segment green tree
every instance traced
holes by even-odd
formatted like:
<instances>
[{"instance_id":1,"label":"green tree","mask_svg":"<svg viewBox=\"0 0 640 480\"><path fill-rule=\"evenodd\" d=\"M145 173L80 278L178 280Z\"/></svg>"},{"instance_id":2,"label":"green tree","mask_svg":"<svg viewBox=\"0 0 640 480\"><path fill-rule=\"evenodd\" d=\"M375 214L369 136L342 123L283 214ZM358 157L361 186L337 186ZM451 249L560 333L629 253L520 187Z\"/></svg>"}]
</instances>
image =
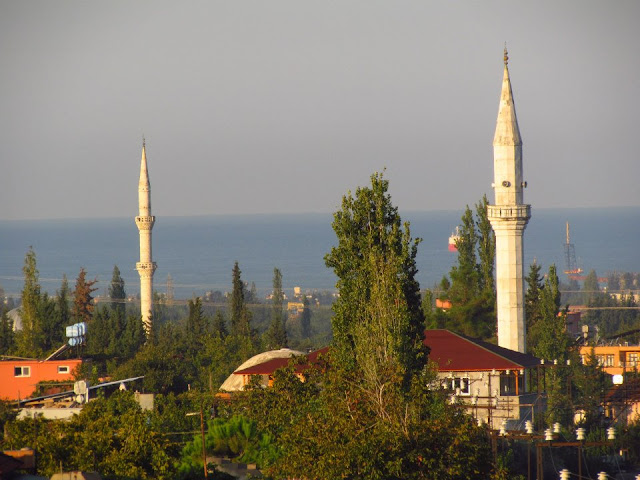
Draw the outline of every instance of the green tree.
<instances>
[{"instance_id":1,"label":"green tree","mask_svg":"<svg viewBox=\"0 0 640 480\"><path fill-rule=\"evenodd\" d=\"M458 261L456 266L452 267L450 274L451 280L451 286L449 289L450 300L457 305L466 305L480 292L479 283L479 276L476 253L478 238L475 227L475 223L471 209L467 206L465 212L462 217L462 225L459 231L460 238L456 243L458 254Z\"/></svg>"},{"instance_id":2,"label":"green tree","mask_svg":"<svg viewBox=\"0 0 640 480\"><path fill-rule=\"evenodd\" d=\"M305 294L303 297L303 310L300 317L300 322L301 334L302 338L308 338L312 335L311 326L311 310L309 307L309 303L308 299Z\"/></svg>"},{"instance_id":3,"label":"green tree","mask_svg":"<svg viewBox=\"0 0 640 480\"><path fill-rule=\"evenodd\" d=\"M541 294L544 284L540 274L541 266L535 262L530 265L529 273L525 279L527 286L525 294L525 313L527 336L527 350L531 351L533 346L531 334L530 333L534 325L539 322L543 315L541 309Z\"/></svg>"},{"instance_id":4,"label":"green tree","mask_svg":"<svg viewBox=\"0 0 640 480\"><path fill-rule=\"evenodd\" d=\"M458 254L457 264L453 266L450 272L451 283L445 277L441 283L441 299L449 299L452 303L452 307L447 312L437 309L427 316L427 324L431 327L446 328L472 336L487 339L494 337L496 333L496 296L493 276L495 255L495 238L487 214L487 200L485 195L476 206L476 220L471 209L467 206L461 219L462 225L458 232L460 237L456 243Z\"/></svg>"},{"instance_id":5,"label":"green tree","mask_svg":"<svg viewBox=\"0 0 640 480\"><path fill-rule=\"evenodd\" d=\"M81 268L77 278L74 292L74 296L72 314L75 322L85 322L89 323L91 321L94 308L92 293L98 289L92 286L97 283L97 279L89 281L86 280L86 272L84 268Z\"/></svg>"},{"instance_id":6,"label":"green tree","mask_svg":"<svg viewBox=\"0 0 640 480\"><path fill-rule=\"evenodd\" d=\"M143 325L141 315L130 314L127 317L120 344L121 351L121 355L126 358L130 358L134 356L139 349L145 344L146 336Z\"/></svg>"},{"instance_id":7,"label":"green tree","mask_svg":"<svg viewBox=\"0 0 640 480\"><path fill-rule=\"evenodd\" d=\"M228 334L228 332L226 324L226 320L224 314L221 310L217 310L214 318L213 325L213 329L214 333L217 333L220 338L224 339Z\"/></svg>"},{"instance_id":8,"label":"green tree","mask_svg":"<svg viewBox=\"0 0 640 480\"><path fill-rule=\"evenodd\" d=\"M41 299L41 287L39 281L39 274L36 263L36 255L32 247L30 247L25 257L23 268L24 280L24 284L22 292L22 304L20 310L20 315L22 324L22 328L16 339L17 355L37 357L42 354L42 328L39 316L38 317Z\"/></svg>"},{"instance_id":9,"label":"green tree","mask_svg":"<svg viewBox=\"0 0 640 480\"><path fill-rule=\"evenodd\" d=\"M583 287L584 297L584 303L587 304L595 299L598 295L600 291L598 279L596 272L592 269L587 275L584 281Z\"/></svg>"},{"instance_id":10,"label":"green tree","mask_svg":"<svg viewBox=\"0 0 640 480\"><path fill-rule=\"evenodd\" d=\"M53 349L57 349L62 343L66 342L63 320L59 314L58 309L58 303L54 298L50 298L48 293L44 292L41 296L38 308L38 316L40 324L41 337L40 340L40 348L43 352L48 352Z\"/></svg>"},{"instance_id":11,"label":"green tree","mask_svg":"<svg viewBox=\"0 0 640 480\"><path fill-rule=\"evenodd\" d=\"M109 344L108 348L111 354L120 356L122 349L122 337L126 324L126 296L125 283L121 275L118 267L114 265L112 276L108 291L109 296L111 300L108 318L109 336ZM159 304L154 298L154 305Z\"/></svg>"},{"instance_id":12,"label":"green tree","mask_svg":"<svg viewBox=\"0 0 640 480\"><path fill-rule=\"evenodd\" d=\"M66 274L63 274L63 276L60 289L57 292L57 314L59 317L61 326L67 326L71 324L70 298L70 292L68 280Z\"/></svg>"},{"instance_id":13,"label":"green tree","mask_svg":"<svg viewBox=\"0 0 640 480\"><path fill-rule=\"evenodd\" d=\"M550 369L546 374L547 409L546 416L548 422L552 423L559 422L564 425L568 425L572 420L572 408L568 393L571 374L565 366L570 354L570 348L573 342L566 332L566 312L560 314L560 301L559 282L555 265L551 265L543 286L540 290L537 305L532 305L532 309L538 313L539 317L529 330L527 339L533 354L549 361L554 361L560 367Z\"/></svg>"},{"instance_id":14,"label":"green tree","mask_svg":"<svg viewBox=\"0 0 640 480\"><path fill-rule=\"evenodd\" d=\"M113 312L118 314L120 319L124 319L125 313L125 304L126 296L125 283L121 275L119 268L115 264L114 266L112 276L108 291L109 296L111 300L111 308Z\"/></svg>"},{"instance_id":15,"label":"green tree","mask_svg":"<svg viewBox=\"0 0 640 480\"><path fill-rule=\"evenodd\" d=\"M2 312L0 316L0 355L5 355L9 353L14 347L15 340L15 336L13 330L13 323L7 314L6 310L2 309Z\"/></svg>"},{"instance_id":16,"label":"green tree","mask_svg":"<svg viewBox=\"0 0 640 480\"><path fill-rule=\"evenodd\" d=\"M476 224L478 235L478 256L480 261L479 266L480 277L479 278L480 283L479 286L481 291L488 291L493 296L495 292L494 270L496 246L495 235L489 220L487 212L488 201L485 194L482 199L476 206Z\"/></svg>"},{"instance_id":17,"label":"green tree","mask_svg":"<svg viewBox=\"0 0 640 480\"><path fill-rule=\"evenodd\" d=\"M251 313L246 306L245 297L245 287L241 277L241 271L236 260L232 272L232 291L230 301L231 333L234 335L240 335L249 336L251 333Z\"/></svg>"},{"instance_id":18,"label":"green tree","mask_svg":"<svg viewBox=\"0 0 640 480\"><path fill-rule=\"evenodd\" d=\"M188 301L188 307L189 313L186 326L188 336L193 339L201 339L201 337L208 333L208 320L205 316L200 296Z\"/></svg>"},{"instance_id":19,"label":"green tree","mask_svg":"<svg viewBox=\"0 0 640 480\"><path fill-rule=\"evenodd\" d=\"M265 337L268 349L277 349L286 347L288 343L287 334L285 326L285 319L283 310L284 298L284 294L282 288L282 276L279 268L274 268L272 300L271 321L269 328L266 333Z\"/></svg>"},{"instance_id":20,"label":"green tree","mask_svg":"<svg viewBox=\"0 0 640 480\"><path fill-rule=\"evenodd\" d=\"M378 367L389 362L395 364L396 372L407 382L415 372L421 371L427 360L427 349L423 344L424 318L421 310L419 285L415 277L417 270L415 259L420 239L412 240L408 223L402 224L401 218L388 193L388 181L377 173L371 176L371 186L358 188L354 196L349 193L342 198L342 207L334 216L333 227L339 243L325 257L325 264L334 270L340 295L333 305L333 354L340 364L352 368L366 357L373 375L383 375Z\"/></svg>"}]
</instances>

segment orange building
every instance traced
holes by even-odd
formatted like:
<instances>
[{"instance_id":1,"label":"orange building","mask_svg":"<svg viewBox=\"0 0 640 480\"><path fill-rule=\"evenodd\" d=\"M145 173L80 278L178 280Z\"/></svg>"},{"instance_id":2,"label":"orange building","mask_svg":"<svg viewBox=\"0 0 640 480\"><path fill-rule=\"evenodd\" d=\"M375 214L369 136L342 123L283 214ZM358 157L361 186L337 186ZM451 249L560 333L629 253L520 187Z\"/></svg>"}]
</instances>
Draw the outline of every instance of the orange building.
<instances>
[{"instance_id":1,"label":"orange building","mask_svg":"<svg viewBox=\"0 0 640 480\"><path fill-rule=\"evenodd\" d=\"M76 368L82 364L82 360L78 359L58 360L37 360L6 360L0 361L0 398L7 400L19 400L32 396L36 389L36 385L40 382L45 381L74 381L73 373Z\"/></svg>"},{"instance_id":2,"label":"orange building","mask_svg":"<svg viewBox=\"0 0 640 480\"><path fill-rule=\"evenodd\" d=\"M597 361L598 365L602 366L604 371L608 374L613 375L621 375L627 372L632 372L637 371L640 366L640 345L612 345L608 346L582 346L580 349L580 355L583 364L587 362L588 357L593 353Z\"/></svg>"}]
</instances>

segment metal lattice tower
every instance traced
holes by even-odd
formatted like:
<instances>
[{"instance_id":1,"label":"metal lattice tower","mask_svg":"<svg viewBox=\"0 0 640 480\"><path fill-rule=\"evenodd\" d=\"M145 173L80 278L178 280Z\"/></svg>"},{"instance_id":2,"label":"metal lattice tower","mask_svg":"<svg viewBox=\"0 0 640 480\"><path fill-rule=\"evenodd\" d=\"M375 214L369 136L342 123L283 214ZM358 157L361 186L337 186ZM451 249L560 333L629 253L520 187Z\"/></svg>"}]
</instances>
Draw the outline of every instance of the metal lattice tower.
<instances>
[{"instance_id":1,"label":"metal lattice tower","mask_svg":"<svg viewBox=\"0 0 640 480\"><path fill-rule=\"evenodd\" d=\"M564 274L578 274L582 272L582 269L579 268L577 264L574 245L570 241L570 233L569 222L566 222L566 242L564 245L565 263L565 267Z\"/></svg>"}]
</instances>

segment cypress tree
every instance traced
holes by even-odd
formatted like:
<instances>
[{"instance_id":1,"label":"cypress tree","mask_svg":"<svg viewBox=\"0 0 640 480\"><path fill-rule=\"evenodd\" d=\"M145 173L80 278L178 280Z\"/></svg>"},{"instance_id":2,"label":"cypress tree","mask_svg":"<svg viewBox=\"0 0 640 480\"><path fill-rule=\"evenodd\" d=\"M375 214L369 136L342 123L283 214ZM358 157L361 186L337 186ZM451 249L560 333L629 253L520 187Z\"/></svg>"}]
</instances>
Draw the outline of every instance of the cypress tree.
<instances>
[{"instance_id":1,"label":"cypress tree","mask_svg":"<svg viewBox=\"0 0 640 480\"><path fill-rule=\"evenodd\" d=\"M308 299L305 294L303 297L303 310L300 319L301 334L302 338L310 338L312 333L311 328L311 311L309 307L309 303Z\"/></svg>"},{"instance_id":2,"label":"cypress tree","mask_svg":"<svg viewBox=\"0 0 640 480\"><path fill-rule=\"evenodd\" d=\"M277 349L286 347L288 343L283 310L284 296L282 288L282 276L279 268L274 268L272 302L272 308L271 323L266 335L266 341L269 349Z\"/></svg>"},{"instance_id":3,"label":"cypress tree","mask_svg":"<svg viewBox=\"0 0 640 480\"><path fill-rule=\"evenodd\" d=\"M90 322L94 308L92 293L98 289L92 286L97 283L97 279L89 281L86 280L86 271L82 267L76 280L76 284L74 292L74 297L72 315L76 322Z\"/></svg>"},{"instance_id":4,"label":"cypress tree","mask_svg":"<svg viewBox=\"0 0 640 480\"><path fill-rule=\"evenodd\" d=\"M250 324L251 318L251 314L248 310L245 301L245 288L241 278L241 272L237 260L232 270L232 291L230 301L231 331L233 335L239 335L248 336L252 333Z\"/></svg>"},{"instance_id":5,"label":"cypress tree","mask_svg":"<svg viewBox=\"0 0 640 480\"><path fill-rule=\"evenodd\" d=\"M115 264L114 266L112 276L108 291L109 296L111 300L111 308L113 312L118 314L122 320L124 319L125 311L125 302L126 298L125 283L121 276L119 268Z\"/></svg>"},{"instance_id":6,"label":"cypress tree","mask_svg":"<svg viewBox=\"0 0 640 480\"><path fill-rule=\"evenodd\" d=\"M68 280L66 274L63 274L63 278L61 284L60 290L58 290L57 295L57 311L63 326L67 326L71 324L71 313L69 305L70 301L69 297L70 293L69 285Z\"/></svg>"}]
</instances>

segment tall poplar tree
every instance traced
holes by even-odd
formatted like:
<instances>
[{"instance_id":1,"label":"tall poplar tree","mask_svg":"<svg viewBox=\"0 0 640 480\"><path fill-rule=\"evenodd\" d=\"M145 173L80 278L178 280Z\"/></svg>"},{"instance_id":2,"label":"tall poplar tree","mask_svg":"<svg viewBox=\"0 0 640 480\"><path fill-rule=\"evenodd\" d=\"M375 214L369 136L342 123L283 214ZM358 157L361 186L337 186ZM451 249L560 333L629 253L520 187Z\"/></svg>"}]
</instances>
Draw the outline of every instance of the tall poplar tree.
<instances>
[{"instance_id":1,"label":"tall poplar tree","mask_svg":"<svg viewBox=\"0 0 640 480\"><path fill-rule=\"evenodd\" d=\"M391 371L402 378L405 386L415 372L421 371L427 360L428 351L424 344L424 318L421 307L419 285L415 277L417 273L415 259L420 239L412 239L408 222L403 224L397 208L393 206L388 191L388 183L380 172L371 176L371 186L358 188L354 197L350 192L342 198L342 208L334 214L333 226L338 242L325 257L325 264L334 270L340 295L333 305L333 344L332 357L348 369L357 368L366 373L370 383L385 382L383 377Z\"/></svg>"},{"instance_id":2,"label":"tall poplar tree","mask_svg":"<svg viewBox=\"0 0 640 480\"><path fill-rule=\"evenodd\" d=\"M307 382L299 382L293 367L275 372L273 389L252 389L243 409L274 435L280 454L271 472L278 478L373 478L377 479L460 478L489 478L491 457L485 429L480 429L470 416L461 414L459 408L446 404L442 391L428 388L435 376L425 366L428 351L423 342L423 319L415 259L419 240L411 237L409 225L403 223L388 193L388 183L381 174L373 174L370 185L343 196L342 207L335 215L333 225L338 244L325 257L326 264L335 271L340 295L333 306L333 345L328 357L328 368L309 369Z\"/></svg>"}]
</instances>

